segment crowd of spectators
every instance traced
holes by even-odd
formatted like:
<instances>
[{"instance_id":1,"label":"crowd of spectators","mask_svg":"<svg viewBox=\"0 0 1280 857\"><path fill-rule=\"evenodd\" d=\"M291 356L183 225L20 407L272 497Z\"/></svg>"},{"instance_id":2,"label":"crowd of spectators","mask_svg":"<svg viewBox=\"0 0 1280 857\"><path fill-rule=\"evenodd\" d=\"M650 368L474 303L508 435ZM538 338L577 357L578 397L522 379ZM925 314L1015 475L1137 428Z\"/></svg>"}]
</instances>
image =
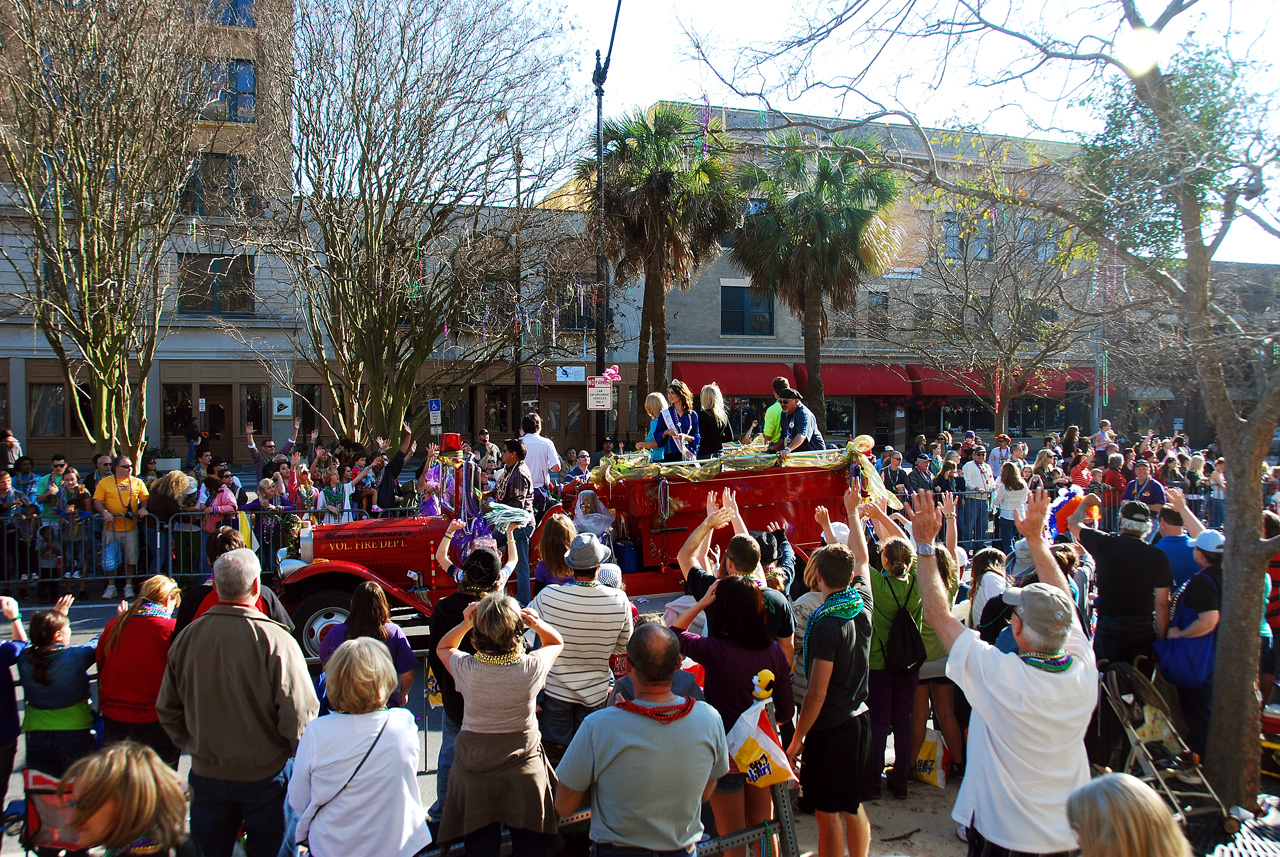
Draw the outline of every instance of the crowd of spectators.
<instances>
[{"instance_id":1,"label":"crowd of spectators","mask_svg":"<svg viewBox=\"0 0 1280 857\"><path fill-rule=\"evenodd\" d=\"M529 563L533 524L514 524L498 538L504 554L474 546L459 568L450 561L451 524L435 560L457 587L431 613L430 673L440 692L444 721L434 799L426 807L417 788L418 728L406 707L419 665L378 584L357 586L345 620L321 641L322 681L314 682L270 582L293 515L333 522L407 503L447 514L451 480L473 476L443 465L431 445L412 481L398 479L415 445L406 425L399 445L295 448L297 429L280 450L245 427L256 475L251 499L229 468L193 439L189 472L136 473L130 456L98 456L86 485L60 455L41 477L20 453L0 475L0 513L35 527L34 547L6 528L6 555L59 601L23 622L17 601L0 597L13 639L0 646L0 662L18 667L26 766L75 781L77 828L116 854L229 855L241 830L253 854L290 854L302 842L316 855L416 854L435 842L463 841L468 855L497 857L504 828L518 857L544 856L562 817L591 806L590 837L599 857L690 854L705 833L703 804L722 836L773 818L774 796L737 767L726 740L767 671L782 746L798 773L797 808L817 815L819 857L868 854L875 802L910 799L926 729L937 728L949 753L948 776L963 781L952 814L971 855L1098 853L1124 814L1124 834L1179 854L1186 844L1144 785L1124 776L1090 781L1090 762L1109 759L1116 746L1085 744L1099 709L1099 664L1126 662L1151 670L1158 641L1214 635L1221 611L1223 459L1190 450L1182 436L1121 446L1105 420L1094 435L1047 436L1037 452L1001 433L989 449L971 432L881 450L874 467L901 509L851 486L840 510L813 510L825 544L802 560L787 538L798 522L783 518L750 532L733 491L707 492L705 515L676 555L686 590L661 619L638 616L609 545L616 512L581 483L572 512L545 515L536 570ZM614 448L562 458L531 413L520 436L492 444L486 432L463 452L484 495L539 520L553 503L555 482L586 482ZM694 393L677 380L644 403L652 421L640 448L664 464L722 455L735 440L715 384ZM760 431L779 458L826 447L804 397L780 377ZM69 608L91 573L128 600L93 645L71 645ZM164 570L176 524L195 512L202 579L184 592ZM1213 669L1199 685L1177 688L1192 751L1206 753ZM1268 570L1260 690L1279 672L1270 628L1280 623L1280 561ZM0 689L0 768L16 759L18 712L13 683ZM101 726L90 706L89 669L97 666ZM1050 507L1074 490L1079 498L1059 523ZM186 796L176 785L181 754L191 757ZM1267 534L1280 534L1280 514L1266 513Z\"/></svg>"}]
</instances>

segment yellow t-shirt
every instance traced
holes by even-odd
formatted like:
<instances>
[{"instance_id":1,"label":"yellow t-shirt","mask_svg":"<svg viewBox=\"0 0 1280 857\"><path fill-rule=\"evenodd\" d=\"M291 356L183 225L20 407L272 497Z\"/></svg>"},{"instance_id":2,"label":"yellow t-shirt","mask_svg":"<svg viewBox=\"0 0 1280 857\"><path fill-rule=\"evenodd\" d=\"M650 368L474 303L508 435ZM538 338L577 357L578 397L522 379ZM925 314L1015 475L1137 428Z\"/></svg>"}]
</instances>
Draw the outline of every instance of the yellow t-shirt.
<instances>
[{"instance_id":1,"label":"yellow t-shirt","mask_svg":"<svg viewBox=\"0 0 1280 857\"><path fill-rule=\"evenodd\" d=\"M145 485L140 479L131 476L122 481L113 476L99 481L96 486L93 499L102 502L106 508L115 518L113 522L105 525L105 528L118 532L127 532L136 529L137 514L142 504L148 500L149 493ZM126 512L134 512L134 518L124 518Z\"/></svg>"}]
</instances>

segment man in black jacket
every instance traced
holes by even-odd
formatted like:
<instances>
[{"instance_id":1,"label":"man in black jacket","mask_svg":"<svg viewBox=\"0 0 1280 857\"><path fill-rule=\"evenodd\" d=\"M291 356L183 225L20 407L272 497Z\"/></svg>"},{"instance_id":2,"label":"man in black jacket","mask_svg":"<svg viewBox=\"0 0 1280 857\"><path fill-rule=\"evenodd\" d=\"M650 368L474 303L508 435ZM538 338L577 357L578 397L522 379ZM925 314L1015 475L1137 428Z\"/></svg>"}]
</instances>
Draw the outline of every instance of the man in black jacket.
<instances>
[{"instance_id":1,"label":"man in black jacket","mask_svg":"<svg viewBox=\"0 0 1280 857\"><path fill-rule=\"evenodd\" d=\"M377 437L379 450L370 465L375 475L376 497L376 504L379 508L386 509L394 508L397 504L396 491L399 476L412 446L412 435L408 423L402 423L402 440L399 448L391 458L387 460L387 452L390 447L390 442Z\"/></svg>"}]
</instances>

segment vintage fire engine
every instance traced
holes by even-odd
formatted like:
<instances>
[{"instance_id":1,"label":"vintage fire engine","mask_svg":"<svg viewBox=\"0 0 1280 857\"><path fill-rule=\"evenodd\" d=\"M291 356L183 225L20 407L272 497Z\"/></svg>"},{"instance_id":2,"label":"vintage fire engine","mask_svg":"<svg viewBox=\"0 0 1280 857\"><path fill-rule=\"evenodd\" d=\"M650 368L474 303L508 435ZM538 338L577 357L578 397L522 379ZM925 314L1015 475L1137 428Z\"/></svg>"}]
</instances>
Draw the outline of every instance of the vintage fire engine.
<instances>
[{"instance_id":1,"label":"vintage fire engine","mask_svg":"<svg viewBox=\"0 0 1280 857\"><path fill-rule=\"evenodd\" d=\"M633 471L604 469L595 471L593 489L617 518L609 536L629 597L644 598L681 592L683 582L675 557L688 536L705 517L707 494L732 489L749 530L766 530L774 521L783 525L802 559L821 543L821 530L813 517L816 506L826 505L834 518L843 514L842 499L859 456L851 450L793 455L786 466L761 466L756 455L756 467L735 469L732 461L636 467ZM302 560L286 562L279 592L295 623L299 640L309 655L317 655L320 641L330 625L345 621L351 592L363 581L373 581L383 588L399 622L406 615L410 624L427 619L435 601L457 590L454 582L433 558L449 519L442 516L364 520L316 526L303 534ZM571 510L576 488L567 488L561 505L553 506L543 518L563 509ZM537 565L541 525L531 539L531 568ZM713 545L723 546L733 534L728 527L714 533Z\"/></svg>"}]
</instances>

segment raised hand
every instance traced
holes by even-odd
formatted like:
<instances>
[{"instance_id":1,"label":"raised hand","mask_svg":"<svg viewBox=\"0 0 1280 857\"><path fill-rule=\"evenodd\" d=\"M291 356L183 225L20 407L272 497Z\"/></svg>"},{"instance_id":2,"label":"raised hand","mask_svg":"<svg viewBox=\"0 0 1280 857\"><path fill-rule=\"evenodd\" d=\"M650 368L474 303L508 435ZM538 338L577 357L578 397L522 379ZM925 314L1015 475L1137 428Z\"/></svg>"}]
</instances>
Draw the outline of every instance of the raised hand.
<instances>
[{"instance_id":1,"label":"raised hand","mask_svg":"<svg viewBox=\"0 0 1280 857\"><path fill-rule=\"evenodd\" d=\"M815 507L814 514L815 521L825 532L830 526L831 522L829 513L825 506L819 505Z\"/></svg>"},{"instance_id":2,"label":"raised hand","mask_svg":"<svg viewBox=\"0 0 1280 857\"><path fill-rule=\"evenodd\" d=\"M452 536L458 531L464 528L464 524L461 520L455 519L447 524L445 535L448 536Z\"/></svg>"},{"instance_id":3,"label":"raised hand","mask_svg":"<svg viewBox=\"0 0 1280 857\"><path fill-rule=\"evenodd\" d=\"M718 508L708 519L711 525L714 529L718 529L728 525L731 521L733 517L733 510L728 508Z\"/></svg>"},{"instance_id":4,"label":"raised hand","mask_svg":"<svg viewBox=\"0 0 1280 857\"><path fill-rule=\"evenodd\" d=\"M941 505L944 515L952 515L956 514L956 509L957 501L955 493L951 492L943 492Z\"/></svg>"},{"instance_id":5,"label":"raised hand","mask_svg":"<svg viewBox=\"0 0 1280 857\"><path fill-rule=\"evenodd\" d=\"M245 430L245 434L251 438L255 433L254 423L250 422L246 423Z\"/></svg>"},{"instance_id":6,"label":"raised hand","mask_svg":"<svg viewBox=\"0 0 1280 857\"><path fill-rule=\"evenodd\" d=\"M911 519L912 535L917 544L932 544L936 539L941 529L943 521L941 513L934 500L933 491L919 490L911 498L913 514Z\"/></svg>"},{"instance_id":7,"label":"raised hand","mask_svg":"<svg viewBox=\"0 0 1280 857\"><path fill-rule=\"evenodd\" d=\"M300 428L302 423L302 419L299 415L293 418L293 427L295 434Z\"/></svg>"},{"instance_id":8,"label":"raised hand","mask_svg":"<svg viewBox=\"0 0 1280 857\"><path fill-rule=\"evenodd\" d=\"M708 518L712 518L719 508L715 491L712 491L707 493L706 504L706 514Z\"/></svg>"},{"instance_id":9,"label":"raised hand","mask_svg":"<svg viewBox=\"0 0 1280 857\"><path fill-rule=\"evenodd\" d=\"M1184 492L1180 489L1172 487L1166 488L1166 495L1169 501L1169 505L1175 510L1181 512L1186 510L1186 501Z\"/></svg>"},{"instance_id":10,"label":"raised hand","mask_svg":"<svg viewBox=\"0 0 1280 857\"><path fill-rule=\"evenodd\" d=\"M1049 493L1042 489L1038 489L1029 496L1025 513L1021 514L1015 512L1015 524L1018 532L1029 540L1042 537L1051 501Z\"/></svg>"},{"instance_id":11,"label":"raised hand","mask_svg":"<svg viewBox=\"0 0 1280 857\"><path fill-rule=\"evenodd\" d=\"M297 451L293 451L291 455L291 459L292 465L296 467L301 460L301 453Z\"/></svg>"},{"instance_id":12,"label":"raised hand","mask_svg":"<svg viewBox=\"0 0 1280 857\"><path fill-rule=\"evenodd\" d=\"M65 615L69 615L69 609L75 601L74 596L68 593L59 598L54 607L54 611Z\"/></svg>"}]
</instances>

